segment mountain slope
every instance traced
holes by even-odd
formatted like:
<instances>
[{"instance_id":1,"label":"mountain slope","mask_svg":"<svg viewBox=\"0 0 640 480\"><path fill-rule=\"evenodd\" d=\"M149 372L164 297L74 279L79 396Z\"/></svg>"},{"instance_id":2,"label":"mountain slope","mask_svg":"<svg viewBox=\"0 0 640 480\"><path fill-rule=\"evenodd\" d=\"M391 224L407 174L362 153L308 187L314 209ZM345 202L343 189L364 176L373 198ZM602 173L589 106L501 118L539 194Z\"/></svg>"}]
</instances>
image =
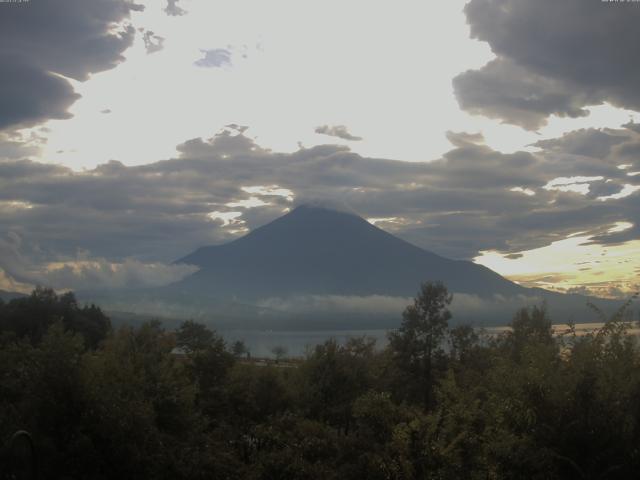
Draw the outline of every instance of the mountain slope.
<instances>
[{"instance_id":1,"label":"mountain slope","mask_svg":"<svg viewBox=\"0 0 640 480\"><path fill-rule=\"evenodd\" d=\"M317 207L301 206L291 212L253 231L241 238L223 245L203 247L176 262L197 265L201 270L170 287L176 291L216 298L230 297L251 299L304 294L414 296L421 282L428 280L442 280L452 292L475 294L481 296L521 294L526 290L483 266L467 261L450 260L417 247L382 230L355 215Z\"/></svg>"}]
</instances>

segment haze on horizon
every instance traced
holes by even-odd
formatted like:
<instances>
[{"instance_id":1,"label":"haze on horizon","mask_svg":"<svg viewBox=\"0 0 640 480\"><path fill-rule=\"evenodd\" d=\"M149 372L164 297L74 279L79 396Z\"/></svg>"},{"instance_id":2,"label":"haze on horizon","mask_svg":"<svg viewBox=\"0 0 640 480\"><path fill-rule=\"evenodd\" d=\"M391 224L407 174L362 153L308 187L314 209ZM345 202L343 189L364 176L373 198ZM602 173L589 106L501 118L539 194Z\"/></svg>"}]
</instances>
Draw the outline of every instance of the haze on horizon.
<instances>
[{"instance_id":1,"label":"haze on horizon","mask_svg":"<svg viewBox=\"0 0 640 480\"><path fill-rule=\"evenodd\" d=\"M213 2L206 0L130 1L34 0L0 6L0 289L26 291L38 283L65 289L91 283L95 288L169 284L194 272L190 267L171 263L199 247L226 242L278 217L296 205L312 202L343 207L407 241L446 257L474 260L523 285L619 298L638 290L640 267L640 100L638 59L640 4L589 1L461 0L442 2Z\"/></svg>"}]
</instances>

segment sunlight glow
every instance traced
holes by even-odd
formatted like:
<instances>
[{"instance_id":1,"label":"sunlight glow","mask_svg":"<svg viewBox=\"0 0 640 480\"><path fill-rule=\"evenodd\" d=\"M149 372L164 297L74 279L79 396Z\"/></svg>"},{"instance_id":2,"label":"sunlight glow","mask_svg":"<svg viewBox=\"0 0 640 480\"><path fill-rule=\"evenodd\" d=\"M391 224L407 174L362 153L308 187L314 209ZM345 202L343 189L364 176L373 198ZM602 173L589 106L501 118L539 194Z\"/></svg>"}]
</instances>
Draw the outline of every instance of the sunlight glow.
<instances>
[{"instance_id":1,"label":"sunlight glow","mask_svg":"<svg viewBox=\"0 0 640 480\"><path fill-rule=\"evenodd\" d=\"M264 201L256 197L252 196L248 199L242 200L234 202L230 202L225 204L226 206L234 208L238 207L243 208L251 208L270 205L270 203Z\"/></svg>"},{"instance_id":2,"label":"sunlight glow","mask_svg":"<svg viewBox=\"0 0 640 480\"><path fill-rule=\"evenodd\" d=\"M533 196L535 195L535 191L531 190L533 189L518 187L514 187L510 189L510 191L523 193L524 194L528 196Z\"/></svg>"},{"instance_id":3,"label":"sunlight glow","mask_svg":"<svg viewBox=\"0 0 640 480\"><path fill-rule=\"evenodd\" d=\"M602 180L605 178L601 176L585 177L587 176L576 176L574 177L559 177L548 182L543 188L547 190L555 190L565 192L573 192L585 195L589 193L590 186L590 182Z\"/></svg>"},{"instance_id":4,"label":"sunlight glow","mask_svg":"<svg viewBox=\"0 0 640 480\"><path fill-rule=\"evenodd\" d=\"M598 197L598 200L605 201L615 199L619 199L624 198L630 195L639 190L640 190L640 186L636 185L625 184L621 191L615 194L610 195L605 197Z\"/></svg>"},{"instance_id":5,"label":"sunlight glow","mask_svg":"<svg viewBox=\"0 0 640 480\"><path fill-rule=\"evenodd\" d=\"M243 220L239 220L243 212L231 211L233 212L225 212L215 211L210 213L206 215L212 220L222 220L222 226L225 227L231 225L235 225L243 223Z\"/></svg>"},{"instance_id":6,"label":"sunlight glow","mask_svg":"<svg viewBox=\"0 0 640 480\"><path fill-rule=\"evenodd\" d=\"M294 193L290 190L285 188L281 188L277 185L266 186L262 186L249 186L243 187L240 189L247 193L254 194L262 196L279 196L284 198L289 202L293 201L294 197Z\"/></svg>"},{"instance_id":7,"label":"sunlight glow","mask_svg":"<svg viewBox=\"0 0 640 480\"><path fill-rule=\"evenodd\" d=\"M637 291L640 286L638 275L640 268L640 240L635 240L611 247L604 245L590 243L592 237L580 235L557 241L545 247L509 255L494 251L484 251L474 259L474 263L479 263L524 286L531 287L538 287L565 292L587 293L605 297L620 297ZM618 233L631 228L633 224L626 222L618 222L609 229L607 233Z\"/></svg>"},{"instance_id":8,"label":"sunlight glow","mask_svg":"<svg viewBox=\"0 0 640 480\"><path fill-rule=\"evenodd\" d=\"M30 209L34 208L34 205L28 202L20 201L0 201L0 209L6 209L10 211L17 209Z\"/></svg>"}]
</instances>

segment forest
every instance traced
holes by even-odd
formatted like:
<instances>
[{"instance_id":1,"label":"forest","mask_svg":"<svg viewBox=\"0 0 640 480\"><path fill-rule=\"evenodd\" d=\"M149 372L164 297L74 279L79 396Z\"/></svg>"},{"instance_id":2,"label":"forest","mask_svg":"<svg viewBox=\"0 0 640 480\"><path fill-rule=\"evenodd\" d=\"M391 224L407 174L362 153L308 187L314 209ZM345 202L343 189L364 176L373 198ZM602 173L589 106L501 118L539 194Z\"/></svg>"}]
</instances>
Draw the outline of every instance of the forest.
<instances>
[{"instance_id":1,"label":"forest","mask_svg":"<svg viewBox=\"0 0 640 480\"><path fill-rule=\"evenodd\" d=\"M635 479L640 469L640 348L628 329L630 300L598 330L579 336L571 323L562 332L554 331L544 304L515 311L510 328L500 335L490 336L468 325L454 325L448 308L452 297L442 283L424 283L405 312L398 312L398 328L390 332L385 347L368 338L352 338L342 345L333 339L311 348L304 358L262 362L252 359L242 344L229 345L217 332L202 324L187 320L174 330L165 329L160 321L113 328L107 315L96 305L80 305L72 293L59 294L39 287L30 296L0 303L0 478L87 479L262 479ZM34 456L16 454L11 444L19 431L26 431Z\"/></svg>"}]
</instances>

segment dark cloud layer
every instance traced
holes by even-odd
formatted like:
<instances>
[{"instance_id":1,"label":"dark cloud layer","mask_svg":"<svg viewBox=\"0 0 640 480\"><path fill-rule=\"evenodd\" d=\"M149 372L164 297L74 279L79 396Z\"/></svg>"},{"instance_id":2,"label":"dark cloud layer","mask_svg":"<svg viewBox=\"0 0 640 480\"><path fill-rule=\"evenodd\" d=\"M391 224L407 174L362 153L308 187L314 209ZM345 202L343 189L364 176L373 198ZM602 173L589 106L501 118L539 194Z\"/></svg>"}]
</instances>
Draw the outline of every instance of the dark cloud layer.
<instances>
[{"instance_id":1,"label":"dark cloud layer","mask_svg":"<svg viewBox=\"0 0 640 480\"><path fill-rule=\"evenodd\" d=\"M19 60L0 56L0 61L3 65L0 80L0 130L17 125L28 125L43 119L62 119L69 118L68 107L79 98L68 81L53 74L36 67L23 63Z\"/></svg>"},{"instance_id":2,"label":"dark cloud layer","mask_svg":"<svg viewBox=\"0 0 640 480\"><path fill-rule=\"evenodd\" d=\"M178 146L179 157L142 166L128 167L114 160L89 171L76 172L62 166L17 159L0 160L0 230L21 239L21 249L38 255L44 261L78 258L78 252L85 252L88 257L120 262L130 258L145 262L170 262L203 245L225 242L277 217L295 204L315 201L337 203L367 218L393 218L382 226L411 242L452 258L471 258L481 250L496 249L510 253L543 246L577 232L593 235L600 244L616 243L639 237L637 220L640 216L640 191L621 199L601 200L626 185L639 185L640 177L626 174L640 169L638 158L632 159L624 153L640 147L640 135L632 124L623 129L585 130L538 143L539 151L504 154L485 146L479 134L449 134L454 148L438 160L426 164L361 157L343 146L323 145L287 154L265 150L237 130L223 132L211 139L194 138ZM558 189L573 183L590 187L586 194ZM608 232L618 222L637 223L630 229L620 232ZM565 176L558 188L550 181ZM618 168L621 164L632 165L625 170Z\"/></svg>"},{"instance_id":3,"label":"dark cloud layer","mask_svg":"<svg viewBox=\"0 0 640 480\"><path fill-rule=\"evenodd\" d=\"M576 117L588 114L584 107L608 102L621 107L640 110L640 66L637 61L640 54L640 5L635 2L604 2L600 0L472 0L464 7L472 37L488 43L497 58L480 69L463 73L454 79L454 88L461 107L470 111L535 130L545 124L547 117L553 114Z\"/></svg>"},{"instance_id":4,"label":"dark cloud layer","mask_svg":"<svg viewBox=\"0 0 640 480\"><path fill-rule=\"evenodd\" d=\"M2 67L0 78L0 129L30 126L51 118L59 119L68 117L67 109L78 97L67 80L61 76L81 81L87 80L90 74L115 67L123 59L122 52L131 45L136 31L130 26L123 26L116 32L113 25L118 25L129 16L130 12L143 8L128 0L36 0L22 3L0 3L0 63Z\"/></svg>"}]
</instances>

